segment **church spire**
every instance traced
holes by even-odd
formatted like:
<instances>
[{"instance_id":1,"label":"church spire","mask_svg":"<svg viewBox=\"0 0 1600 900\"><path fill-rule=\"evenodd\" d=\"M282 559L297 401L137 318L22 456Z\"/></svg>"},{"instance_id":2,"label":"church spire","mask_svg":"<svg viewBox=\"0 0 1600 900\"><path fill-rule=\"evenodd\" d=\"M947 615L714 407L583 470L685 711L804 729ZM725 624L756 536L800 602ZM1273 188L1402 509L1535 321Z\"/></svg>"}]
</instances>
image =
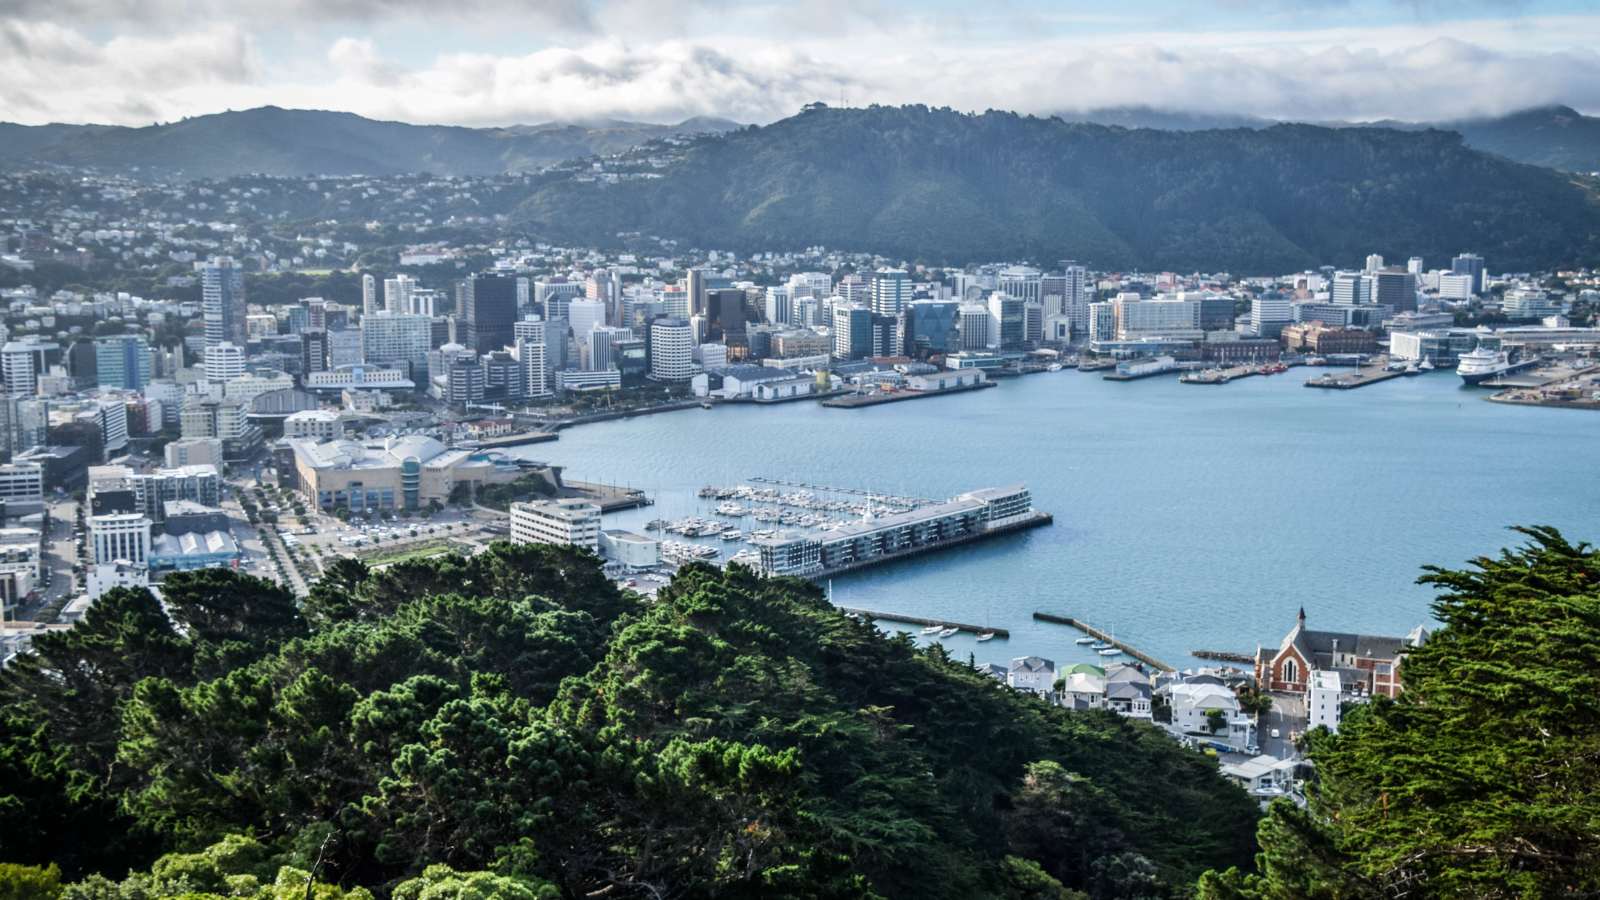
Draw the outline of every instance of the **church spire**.
<instances>
[{"instance_id":1,"label":"church spire","mask_svg":"<svg viewBox=\"0 0 1600 900\"><path fill-rule=\"evenodd\" d=\"M1299 609L1297 620L1297 627L1304 628L1306 620L1306 616L1303 606Z\"/></svg>"}]
</instances>

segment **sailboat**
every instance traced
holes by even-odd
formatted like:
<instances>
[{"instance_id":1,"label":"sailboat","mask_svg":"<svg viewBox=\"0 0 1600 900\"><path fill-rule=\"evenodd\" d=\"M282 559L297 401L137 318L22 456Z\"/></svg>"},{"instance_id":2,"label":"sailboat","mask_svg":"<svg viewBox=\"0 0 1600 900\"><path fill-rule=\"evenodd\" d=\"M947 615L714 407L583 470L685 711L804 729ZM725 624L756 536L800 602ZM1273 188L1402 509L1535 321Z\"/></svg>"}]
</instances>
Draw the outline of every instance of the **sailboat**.
<instances>
[{"instance_id":1,"label":"sailboat","mask_svg":"<svg viewBox=\"0 0 1600 900\"><path fill-rule=\"evenodd\" d=\"M1101 656L1113 656L1123 654L1122 650L1116 647L1114 643L1109 643L1102 646L1098 644L1094 645ZM1115 642L1114 632L1114 628L1111 640Z\"/></svg>"}]
</instances>

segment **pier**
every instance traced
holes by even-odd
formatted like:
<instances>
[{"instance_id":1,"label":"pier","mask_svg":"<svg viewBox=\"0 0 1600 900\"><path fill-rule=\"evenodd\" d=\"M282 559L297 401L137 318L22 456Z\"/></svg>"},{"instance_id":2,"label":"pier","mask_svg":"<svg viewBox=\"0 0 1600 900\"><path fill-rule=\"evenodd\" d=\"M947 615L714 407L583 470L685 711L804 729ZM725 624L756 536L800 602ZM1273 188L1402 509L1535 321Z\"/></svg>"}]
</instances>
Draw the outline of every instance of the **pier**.
<instances>
[{"instance_id":1,"label":"pier","mask_svg":"<svg viewBox=\"0 0 1600 900\"><path fill-rule=\"evenodd\" d=\"M479 439L478 444L478 449L491 449L554 441L559 439L559 433L551 431L531 431L491 438Z\"/></svg>"},{"instance_id":2,"label":"pier","mask_svg":"<svg viewBox=\"0 0 1600 900\"><path fill-rule=\"evenodd\" d=\"M1388 371L1383 366L1362 367L1353 371L1337 374L1328 374L1305 382L1305 386L1310 387L1336 389L1353 389L1404 376L1404 371Z\"/></svg>"},{"instance_id":3,"label":"pier","mask_svg":"<svg viewBox=\"0 0 1600 900\"><path fill-rule=\"evenodd\" d=\"M1163 672L1176 672L1174 668L1152 657L1121 641L1115 639L1088 624L1072 618L1037 612L1033 612L1033 619L1067 625L1078 629L1123 651L1130 656Z\"/></svg>"},{"instance_id":4,"label":"pier","mask_svg":"<svg viewBox=\"0 0 1600 900\"><path fill-rule=\"evenodd\" d=\"M974 384L927 391L903 390L865 394L848 394L821 401L821 406L837 408L855 408L932 397L997 387L993 381L984 381Z\"/></svg>"},{"instance_id":5,"label":"pier","mask_svg":"<svg viewBox=\"0 0 1600 900\"><path fill-rule=\"evenodd\" d=\"M992 628L920 617L845 607L837 607L843 612L869 619L878 619L925 626L940 626L946 628L955 628L962 631L981 635L991 633L998 638L1009 638L1009 631L1001 628Z\"/></svg>"}]
</instances>

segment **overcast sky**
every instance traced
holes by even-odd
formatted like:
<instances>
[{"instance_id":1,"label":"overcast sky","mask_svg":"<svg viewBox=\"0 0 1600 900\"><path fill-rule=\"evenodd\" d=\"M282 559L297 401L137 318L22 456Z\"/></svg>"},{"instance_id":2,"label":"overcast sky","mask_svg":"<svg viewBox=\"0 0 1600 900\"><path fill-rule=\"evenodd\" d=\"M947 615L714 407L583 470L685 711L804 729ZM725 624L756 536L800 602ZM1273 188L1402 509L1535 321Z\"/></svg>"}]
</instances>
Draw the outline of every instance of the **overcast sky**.
<instances>
[{"instance_id":1,"label":"overcast sky","mask_svg":"<svg viewBox=\"0 0 1600 900\"><path fill-rule=\"evenodd\" d=\"M1169 0L1007 0L968 4L937 0L486 0L0 0L0 120L37 124L58 121L137 125L260 105L340 110L417 123L488 125L605 118L672 123L699 114L762 124L792 114L805 102L918 103L974 111L994 108L1041 114L1126 106L1310 120L1438 120L1499 113L1557 102L1600 113L1600 6L1595 0Z\"/></svg>"}]
</instances>

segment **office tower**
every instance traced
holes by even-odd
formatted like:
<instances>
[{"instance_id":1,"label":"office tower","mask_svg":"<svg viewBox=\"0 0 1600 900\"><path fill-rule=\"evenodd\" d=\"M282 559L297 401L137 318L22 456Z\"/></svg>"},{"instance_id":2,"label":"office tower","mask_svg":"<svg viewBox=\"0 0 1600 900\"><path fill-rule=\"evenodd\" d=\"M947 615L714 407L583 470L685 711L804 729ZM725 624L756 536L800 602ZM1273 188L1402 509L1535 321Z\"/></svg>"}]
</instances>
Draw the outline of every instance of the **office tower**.
<instances>
[{"instance_id":1,"label":"office tower","mask_svg":"<svg viewBox=\"0 0 1600 900\"><path fill-rule=\"evenodd\" d=\"M1413 276L1421 277L1424 273L1424 261L1422 257L1411 257L1408 262L1407 269Z\"/></svg>"},{"instance_id":2,"label":"office tower","mask_svg":"<svg viewBox=\"0 0 1600 900\"><path fill-rule=\"evenodd\" d=\"M1374 287L1373 298L1375 303L1388 305L1393 312L1414 312L1417 307L1417 277L1405 269L1395 266L1386 268L1373 275Z\"/></svg>"},{"instance_id":3,"label":"office tower","mask_svg":"<svg viewBox=\"0 0 1600 900\"><path fill-rule=\"evenodd\" d=\"M16 341L9 342L0 347L0 371L3 375L7 392L19 396L28 396L37 393L38 376L48 373L53 351L60 349L58 344L43 341L34 335L27 335Z\"/></svg>"},{"instance_id":4,"label":"office tower","mask_svg":"<svg viewBox=\"0 0 1600 900\"><path fill-rule=\"evenodd\" d=\"M831 275L824 273L799 273L791 276L788 284L793 301L808 297L818 299L833 295L833 281Z\"/></svg>"},{"instance_id":5,"label":"office tower","mask_svg":"<svg viewBox=\"0 0 1600 900\"><path fill-rule=\"evenodd\" d=\"M990 347L1005 350L1016 350L1022 348L1025 342L1024 301L997 290L988 297Z\"/></svg>"},{"instance_id":6,"label":"office tower","mask_svg":"<svg viewBox=\"0 0 1600 900\"><path fill-rule=\"evenodd\" d=\"M380 365L407 365L411 374L427 370L427 353L431 349L432 318L425 316L391 314L385 311L364 318L361 323L362 357L364 362Z\"/></svg>"},{"instance_id":7,"label":"office tower","mask_svg":"<svg viewBox=\"0 0 1600 900\"><path fill-rule=\"evenodd\" d=\"M1258 339L1278 339L1284 327L1294 320L1292 300L1278 291L1268 290L1256 297L1252 302L1251 321L1253 330Z\"/></svg>"},{"instance_id":8,"label":"office tower","mask_svg":"<svg viewBox=\"0 0 1600 900\"><path fill-rule=\"evenodd\" d=\"M147 341L143 334L128 334L97 338L94 343L96 382L99 386L121 388L140 392L151 382L151 357Z\"/></svg>"},{"instance_id":9,"label":"office tower","mask_svg":"<svg viewBox=\"0 0 1600 900\"><path fill-rule=\"evenodd\" d=\"M205 349L203 366L208 381L223 383L246 374L243 348L226 342L213 347L209 346Z\"/></svg>"},{"instance_id":10,"label":"office tower","mask_svg":"<svg viewBox=\"0 0 1600 900\"><path fill-rule=\"evenodd\" d=\"M842 360L848 360L868 358L874 354L873 315L871 310L861 304L835 306L833 319L833 357Z\"/></svg>"},{"instance_id":11,"label":"office tower","mask_svg":"<svg viewBox=\"0 0 1600 900\"><path fill-rule=\"evenodd\" d=\"M230 257L214 257L202 266L202 307L205 330L205 347L212 347L229 342L242 350L248 341L246 317L247 313L243 269Z\"/></svg>"},{"instance_id":12,"label":"office tower","mask_svg":"<svg viewBox=\"0 0 1600 900\"><path fill-rule=\"evenodd\" d=\"M526 312L531 300L531 288L530 279L523 277L516 278L517 300L519 312Z\"/></svg>"},{"instance_id":13,"label":"office tower","mask_svg":"<svg viewBox=\"0 0 1600 900\"><path fill-rule=\"evenodd\" d=\"M431 289L413 287L411 294L411 299L409 313L416 315L423 315L432 317L436 315L437 299L437 292Z\"/></svg>"},{"instance_id":14,"label":"office tower","mask_svg":"<svg viewBox=\"0 0 1600 900\"><path fill-rule=\"evenodd\" d=\"M881 269L872 275L870 286L870 308L877 315L898 316L901 311L912 299L913 285L905 270L897 269Z\"/></svg>"},{"instance_id":15,"label":"office tower","mask_svg":"<svg viewBox=\"0 0 1600 900\"><path fill-rule=\"evenodd\" d=\"M571 301L568 307L568 318L573 338L580 349L586 347L589 334L593 329L603 326L605 311L603 301L589 298L576 298Z\"/></svg>"},{"instance_id":16,"label":"office tower","mask_svg":"<svg viewBox=\"0 0 1600 900\"><path fill-rule=\"evenodd\" d=\"M617 367L614 344L619 341L630 340L633 335L630 329L602 325L591 330L588 335L586 353L587 357L585 369L593 371L603 371Z\"/></svg>"},{"instance_id":17,"label":"office tower","mask_svg":"<svg viewBox=\"0 0 1600 900\"><path fill-rule=\"evenodd\" d=\"M1331 301L1337 304L1358 305L1372 303L1372 279L1363 273L1351 272L1339 272L1332 277Z\"/></svg>"},{"instance_id":18,"label":"office tower","mask_svg":"<svg viewBox=\"0 0 1600 900\"><path fill-rule=\"evenodd\" d=\"M1026 267L1018 266L1005 269L998 273L996 289L1014 298L1027 302L1042 302L1042 280L1040 271Z\"/></svg>"},{"instance_id":19,"label":"office tower","mask_svg":"<svg viewBox=\"0 0 1600 900\"><path fill-rule=\"evenodd\" d=\"M1366 266L1365 271L1369 274L1374 274L1385 268L1383 256L1376 254L1371 254L1366 259Z\"/></svg>"},{"instance_id":20,"label":"office tower","mask_svg":"<svg viewBox=\"0 0 1600 900\"><path fill-rule=\"evenodd\" d=\"M811 296L797 298L793 303L793 309L791 317L791 324L798 327L813 328L817 326L819 318L819 301Z\"/></svg>"},{"instance_id":21,"label":"office tower","mask_svg":"<svg viewBox=\"0 0 1600 900\"><path fill-rule=\"evenodd\" d=\"M960 349L960 334L958 316L961 305L954 301L919 300L908 304L902 312L900 318L902 352L906 355L924 359Z\"/></svg>"},{"instance_id":22,"label":"office tower","mask_svg":"<svg viewBox=\"0 0 1600 900\"><path fill-rule=\"evenodd\" d=\"M680 318L662 317L649 324L649 341L650 379L669 382L681 382L690 380L693 376L693 334L688 322Z\"/></svg>"},{"instance_id":23,"label":"office tower","mask_svg":"<svg viewBox=\"0 0 1600 900\"><path fill-rule=\"evenodd\" d=\"M363 314L367 315L377 312L379 308L376 279L373 275L367 274L362 277L363 293Z\"/></svg>"},{"instance_id":24,"label":"office tower","mask_svg":"<svg viewBox=\"0 0 1600 900\"><path fill-rule=\"evenodd\" d=\"M517 319L516 277L512 275L483 274L471 277L462 282L461 290L460 319L465 323L467 331L465 345L481 354L499 349L513 342L513 326Z\"/></svg>"},{"instance_id":25,"label":"office tower","mask_svg":"<svg viewBox=\"0 0 1600 900\"><path fill-rule=\"evenodd\" d=\"M687 293L688 307L688 315L693 316L705 314L707 299L709 271L702 268L688 270L683 287Z\"/></svg>"},{"instance_id":26,"label":"office tower","mask_svg":"<svg viewBox=\"0 0 1600 900\"><path fill-rule=\"evenodd\" d=\"M1073 260L1064 260L1061 264L1061 272L1062 304L1060 312L1069 318L1073 333L1079 334L1087 333L1089 326L1089 305L1095 298L1094 289L1088 277L1086 268Z\"/></svg>"},{"instance_id":27,"label":"office tower","mask_svg":"<svg viewBox=\"0 0 1600 900\"><path fill-rule=\"evenodd\" d=\"M533 286L532 311L541 314L545 321L566 320L568 316L567 305L573 299L581 295L582 286L562 278L553 278L546 281L535 282Z\"/></svg>"},{"instance_id":28,"label":"office tower","mask_svg":"<svg viewBox=\"0 0 1600 900\"><path fill-rule=\"evenodd\" d=\"M708 291L706 299L706 325L705 340L714 341L725 341L729 335L742 335L747 331L746 292L742 289L729 288Z\"/></svg>"},{"instance_id":29,"label":"office tower","mask_svg":"<svg viewBox=\"0 0 1600 900\"><path fill-rule=\"evenodd\" d=\"M328 367L329 349L328 333L325 329L308 328L302 335L301 371L303 378L315 372L326 371Z\"/></svg>"},{"instance_id":30,"label":"office tower","mask_svg":"<svg viewBox=\"0 0 1600 900\"><path fill-rule=\"evenodd\" d=\"M1087 331L1090 341L1111 341L1115 339L1116 329L1116 305L1111 302L1095 302L1089 304L1089 321Z\"/></svg>"},{"instance_id":31,"label":"office tower","mask_svg":"<svg viewBox=\"0 0 1600 900\"><path fill-rule=\"evenodd\" d=\"M959 337L959 346L955 349L968 350L986 349L990 343L989 326L989 313L984 305L969 303L960 305L957 312L957 322Z\"/></svg>"},{"instance_id":32,"label":"office tower","mask_svg":"<svg viewBox=\"0 0 1600 900\"><path fill-rule=\"evenodd\" d=\"M1478 255L1470 253L1463 253L1452 260L1452 274L1459 275L1468 275L1472 277L1472 287L1473 293L1481 296L1487 292L1487 274L1485 270L1483 259Z\"/></svg>"},{"instance_id":33,"label":"office tower","mask_svg":"<svg viewBox=\"0 0 1600 900\"><path fill-rule=\"evenodd\" d=\"M776 326L786 326L790 324L792 315L791 292L789 286L773 286L766 289L763 304L764 319L768 324Z\"/></svg>"},{"instance_id":34,"label":"office tower","mask_svg":"<svg viewBox=\"0 0 1600 900\"><path fill-rule=\"evenodd\" d=\"M530 397L541 397L550 395L548 358L545 331L545 325L536 314L529 314L514 324L515 356L522 363L525 382L524 395Z\"/></svg>"},{"instance_id":35,"label":"office tower","mask_svg":"<svg viewBox=\"0 0 1600 900\"><path fill-rule=\"evenodd\" d=\"M611 273L604 269L598 269L585 281L584 298L601 301L604 311L603 324L618 322L620 293L620 283Z\"/></svg>"},{"instance_id":36,"label":"office tower","mask_svg":"<svg viewBox=\"0 0 1600 900\"><path fill-rule=\"evenodd\" d=\"M362 331L358 328L339 328L328 330L326 334L328 369L336 369L341 366L362 362Z\"/></svg>"},{"instance_id":37,"label":"office tower","mask_svg":"<svg viewBox=\"0 0 1600 900\"><path fill-rule=\"evenodd\" d=\"M394 278L384 280L384 309L391 314L409 314L413 313L412 294L416 286L415 280L404 274L400 274Z\"/></svg>"},{"instance_id":38,"label":"office tower","mask_svg":"<svg viewBox=\"0 0 1600 900\"><path fill-rule=\"evenodd\" d=\"M689 292L681 286L666 286L660 292L660 298L662 306L662 313L669 317L687 320L690 314Z\"/></svg>"},{"instance_id":39,"label":"office tower","mask_svg":"<svg viewBox=\"0 0 1600 900\"><path fill-rule=\"evenodd\" d=\"M865 303L868 299L868 291L869 285L863 276L856 274L844 276L838 283L836 294L847 303Z\"/></svg>"}]
</instances>

